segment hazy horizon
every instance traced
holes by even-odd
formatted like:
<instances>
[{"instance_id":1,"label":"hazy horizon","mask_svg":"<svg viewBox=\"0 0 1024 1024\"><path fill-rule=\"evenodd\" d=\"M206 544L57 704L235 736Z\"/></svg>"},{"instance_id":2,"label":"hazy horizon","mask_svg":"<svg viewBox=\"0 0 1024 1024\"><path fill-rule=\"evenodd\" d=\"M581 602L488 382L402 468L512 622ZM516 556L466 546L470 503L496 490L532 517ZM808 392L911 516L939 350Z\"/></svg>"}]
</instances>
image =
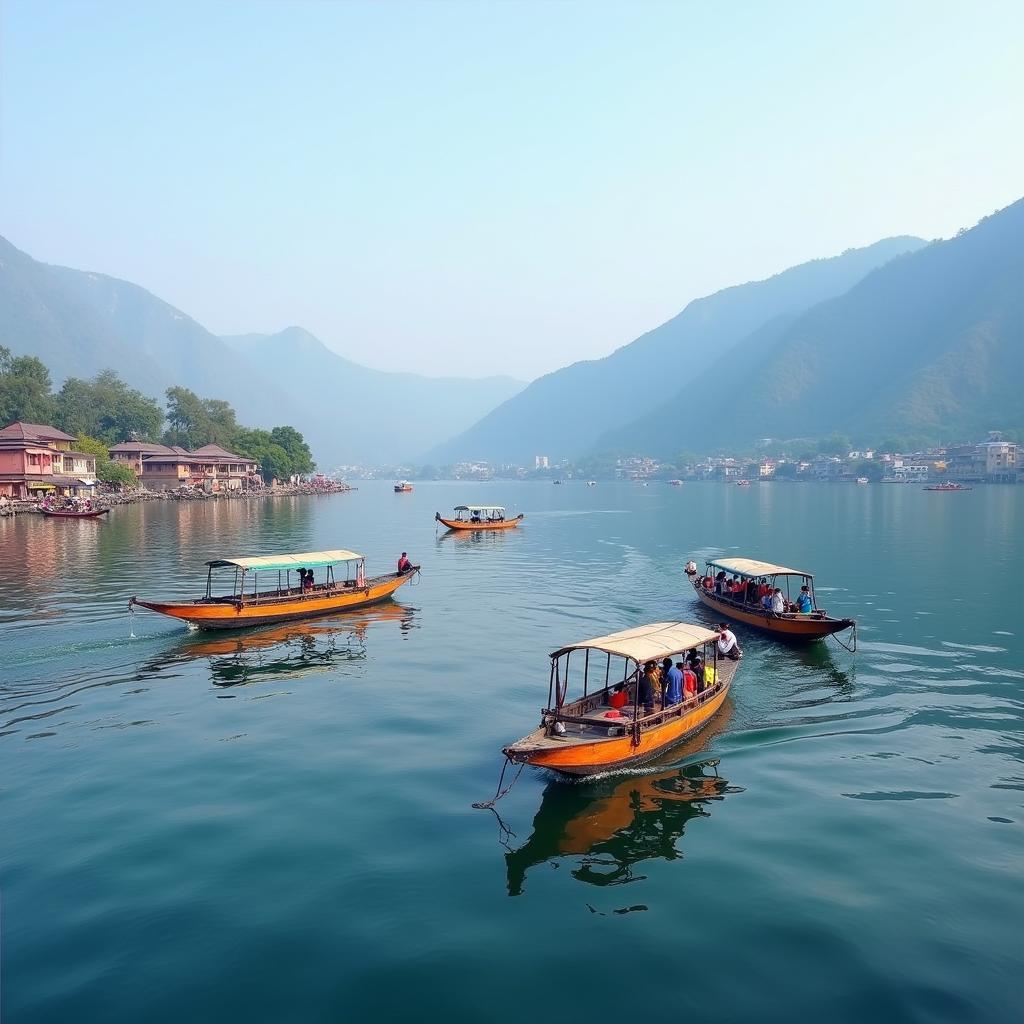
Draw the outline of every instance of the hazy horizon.
<instances>
[{"instance_id":1,"label":"hazy horizon","mask_svg":"<svg viewBox=\"0 0 1024 1024\"><path fill-rule=\"evenodd\" d=\"M803 4L724 11L693 4L222 4L75 4L8 1L0 11L3 69L0 233L38 260L121 277L143 286L220 334L270 333L298 324L356 363L435 376L533 378L571 362L603 356L674 315L692 299L888 236L946 237L1020 198L1024 143L1012 127L1024 81L1014 45L1024 27L1024 7L866 4L848 12Z\"/></svg>"}]
</instances>

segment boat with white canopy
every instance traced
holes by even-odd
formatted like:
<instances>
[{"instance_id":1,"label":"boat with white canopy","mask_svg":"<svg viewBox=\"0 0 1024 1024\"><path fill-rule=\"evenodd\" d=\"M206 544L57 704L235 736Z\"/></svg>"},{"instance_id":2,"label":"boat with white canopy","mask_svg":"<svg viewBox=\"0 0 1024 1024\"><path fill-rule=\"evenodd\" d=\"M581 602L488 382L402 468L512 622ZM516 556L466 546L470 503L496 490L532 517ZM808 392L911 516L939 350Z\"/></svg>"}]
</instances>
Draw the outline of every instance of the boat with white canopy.
<instances>
[{"instance_id":1,"label":"boat with white canopy","mask_svg":"<svg viewBox=\"0 0 1024 1024\"><path fill-rule=\"evenodd\" d=\"M782 638L797 641L817 640L856 626L855 619L831 617L816 603L813 575L809 572L745 557L707 559L704 574L699 573L695 562L689 562L685 570L700 601L725 617L750 625ZM776 602L777 611L762 601L777 589L782 591L781 600ZM802 601L801 596L806 586L806 594ZM800 610L801 602L806 610Z\"/></svg>"},{"instance_id":2,"label":"boat with white canopy","mask_svg":"<svg viewBox=\"0 0 1024 1024\"><path fill-rule=\"evenodd\" d=\"M435 513L435 521L454 531L504 530L516 528L525 517L522 513L512 518L507 518L505 507L493 505L458 505L453 508L454 517L442 517L439 513Z\"/></svg>"},{"instance_id":3,"label":"boat with white canopy","mask_svg":"<svg viewBox=\"0 0 1024 1024\"><path fill-rule=\"evenodd\" d=\"M364 555L348 550L336 550L217 559L207 562L208 572L205 596L186 602L161 602L130 598L129 607L137 606L183 620L202 629L228 629L262 625L358 609L389 599L399 587L411 580L419 570L419 565L404 571L367 578ZM344 578L339 570L344 565Z\"/></svg>"},{"instance_id":4,"label":"boat with white canopy","mask_svg":"<svg viewBox=\"0 0 1024 1024\"><path fill-rule=\"evenodd\" d=\"M679 622L658 622L571 644L552 652L548 698L538 729L502 750L510 761L545 768L569 775L588 776L644 762L703 728L722 707L739 662L718 658L717 633L702 626ZM691 653L700 653L702 665L695 692L674 705L646 707L640 679L646 664ZM583 692L570 700L571 683Z\"/></svg>"}]
</instances>

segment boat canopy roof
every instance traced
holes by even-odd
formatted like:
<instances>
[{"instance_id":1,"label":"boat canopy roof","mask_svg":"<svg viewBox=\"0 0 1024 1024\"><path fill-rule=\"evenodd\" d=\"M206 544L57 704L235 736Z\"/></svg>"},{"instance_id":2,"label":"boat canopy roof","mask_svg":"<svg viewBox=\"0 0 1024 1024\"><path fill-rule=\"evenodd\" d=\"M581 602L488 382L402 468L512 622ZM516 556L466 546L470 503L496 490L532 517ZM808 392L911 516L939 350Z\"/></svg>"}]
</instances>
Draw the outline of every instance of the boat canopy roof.
<instances>
[{"instance_id":1,"label":"boat canopy roof","mask_svg":"<svg viewBox=\"0 0 1024 1024\"><path fill-rule=\"evenodd\" d=\"M812 574L804 571L748 558L721 558L719 559L708 559L706 564L715 566L728 572L746 576L794 575L811 578Z\"/></svg>"},{"instance_id":2,"label":"boat canopy roof","mask_svg":"<svg viewBox=\"0 0 1024 1024\"><path fill-rule=\"evenodd\" d=\"M569 645L554 652L549 656L556 658L573 650L582 649L593 649L643 662L656 660L694 648L717 639L718 634L703 627L682 622L661 622L641 626Z\"/></svg>"},{"instance_id":3,"label":"boat canopy roof","mask_svg":"<svg viewBox=\"0 0 1024 1024\"><path fill-rule=\"evenodd\" d=\"M349 550L339 549L333 550L292 554L280 554L264 556L220 559L210 561L206 564L211 568L231 566L247 571L289 570L301 567L305 568L330 565L337 563L362 560L364 556Z\"/></svg>"},{"instance_id":4,"label":"boat canopy roof","mask_svg":"<svg viewBox=\"0 0 1024 1024\"><path fill-rule=\"evenodd\" d=\"M492 511L505 512L505 506L489 505L458 505L454 507L454 511L485 512Z\"/></svg>"}]
</instances>

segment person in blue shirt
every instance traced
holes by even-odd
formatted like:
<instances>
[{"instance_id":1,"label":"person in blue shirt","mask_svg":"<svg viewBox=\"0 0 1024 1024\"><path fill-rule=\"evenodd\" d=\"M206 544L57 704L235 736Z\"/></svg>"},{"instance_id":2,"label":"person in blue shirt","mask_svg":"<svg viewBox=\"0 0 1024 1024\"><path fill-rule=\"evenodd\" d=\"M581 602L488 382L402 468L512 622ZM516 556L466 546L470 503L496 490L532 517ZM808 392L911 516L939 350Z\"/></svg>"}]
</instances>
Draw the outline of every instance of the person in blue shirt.
<instances>
[{"instance_id":1,"label":"person in blue shirt","mask_svg":"<svg viewBox=\"0 0 1024 1024\"><path fill-rule=\"evenodd\" d=\"M683 694L683 674L679 666L675 665L668 669L666 676L666 680L664 692L664 707L669 707L681 702Z\"/></svg>"},{"instance_id":2,"label":"person in blue shirt","mask_svg":"<svg viewBox=\"0 0 1024 1024\"><path fill-rule=\"evenodd\" d=\"M811 612L813 608L813 602L807 585L802 586L797 599L797 609L799 613L807 614Z\"/></svg>"}]
</instances>

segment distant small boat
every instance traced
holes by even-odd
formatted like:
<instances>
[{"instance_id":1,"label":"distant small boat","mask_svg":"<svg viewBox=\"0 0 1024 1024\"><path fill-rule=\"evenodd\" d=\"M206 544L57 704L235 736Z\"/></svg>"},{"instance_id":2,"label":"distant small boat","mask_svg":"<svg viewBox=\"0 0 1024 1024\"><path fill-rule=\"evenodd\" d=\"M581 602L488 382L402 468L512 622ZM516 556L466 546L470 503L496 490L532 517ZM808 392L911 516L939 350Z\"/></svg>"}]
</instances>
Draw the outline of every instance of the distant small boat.
<instances>
[{"instance_id":1,"label":"distant small boat","mask_svg":"<svg viewBox=\"0 0 1024 1024\"><path fill-rule=\"evenodd\" d=\"M947 481L943 483L925 486L923 489L926 491L968 491L973 489L972 487L963 485L955 482Z\"/></svg>"},{"instance_id":2,"label":"distant small boat","mask_svg":"<svg viewBox=\"0 0 1024 1024\"><path fill-rule=\"evenodd\" d=\"M741 479L737 481L737 486L742 487L746 487L750 486L750 480L746 479Z\"/></svg>"},{"instance_id":3,"label":"distant small boat","mask_svg":"<svg viewBox=\"0 0 1024 1024\"><path fill-rule=\"evenodd\" d=\"M407 481L404 480L394 483L394 493L407 493L413 491L413 485Z\"/></svg>"},{"instance_id":4,"label":"distant small boat","mask_svg":"<svg viewBox=\"0 0 1024 1024\"><path fill-rule=\"evenodd\" d=\"M441 517L439 513L435 513L435 521L445 525L449 530L463 531L504 530L516 528L525 517L522 513L511 519L505 518L505 507L497 506L460 505L454 507L455 518Z\"/></svg>"},{"instance_id":5,"label":"distant small boat","mask_svg":"<svg viewBox=\"0 0 1024 1024\"><path fill-rule=\"evenodd\" d=\"M856 479L856 483L860 485L867 485L869 482L869 478L861 476Z\"/></svg>"},{"instance_id":6,"label":"distant small boat","mask_svg":"<svg viewBox=\"0 0 1024 1024\"><path fill-rule=\"evenodd\" d=\"M44 508L40 510L44 515L54 518L85 519L95 519L108 513L110 509L74 510L55 510Z\"/></svg>"},{"instance_id":7,"label":"distant small boat","mask_svg":"<svg viewBox=\"0 0 1024 1024\"><path fill-rule=\"evenodd\" d=\"M682 486L683 481L679 479L672 479L667 481L669 485L677 487Z\"/></svg>"},{"instance_id":8,"label":"distant small boat","mask_svg":"<svg viewBox=\"0 0 1024 1024\"><path fill-rule=\"evenodd\" d=\"M588 487L592 487L596 486L596 481L592 480L590 480L586 483Z\"/></svg>"},{"instance_id":9,"label":"distant small boat","mask_svg":"<svg viewBox=\"0 0 1024 1024\"><path fill-rule=\"evenodd\" d=\"M552 482L556 485L561 485L562 483L562 481L558 479L557 479Z\"/></svg>"}]
</instances>

